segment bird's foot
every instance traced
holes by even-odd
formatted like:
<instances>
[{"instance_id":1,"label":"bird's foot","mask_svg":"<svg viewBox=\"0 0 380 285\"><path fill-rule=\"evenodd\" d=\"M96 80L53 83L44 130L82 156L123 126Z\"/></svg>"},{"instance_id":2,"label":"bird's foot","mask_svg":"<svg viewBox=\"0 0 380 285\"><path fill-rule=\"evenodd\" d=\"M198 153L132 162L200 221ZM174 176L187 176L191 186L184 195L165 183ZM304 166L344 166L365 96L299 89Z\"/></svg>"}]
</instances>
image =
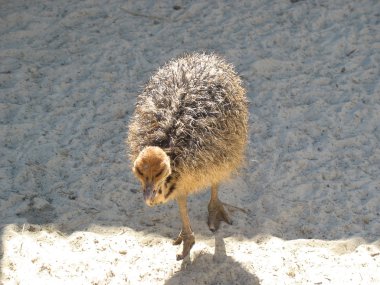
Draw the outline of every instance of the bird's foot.
<instances>
[{"instance_id":1,"label":"bird's foot","mask_svg":"<svg viewBox=\"0 0 380 285\"><path fill-rule=\"evenodd\" d=\"M213 232L215 232L219 228L221 220L231 225L232 221L224 208L222 203L218 200L209 202L208 209L209 214L208 219L208 223L209 229Z\"/></svg>"},{"instance_id":2,"label":"bird's foot","mask_svg":"<svg viewBox=\"0 0 380 285\"><path fill-rule=\"evenodd\" d=\"M195 238L193 232L189 233L190 234L185 234L181 232L177 238L173 241L173 245L180 245L183 241L183 245L182 252L177 253L176 257L177 261L180 260L184 259L190 252L191 249L195 242Z\"/></svg>"}]
</instances>

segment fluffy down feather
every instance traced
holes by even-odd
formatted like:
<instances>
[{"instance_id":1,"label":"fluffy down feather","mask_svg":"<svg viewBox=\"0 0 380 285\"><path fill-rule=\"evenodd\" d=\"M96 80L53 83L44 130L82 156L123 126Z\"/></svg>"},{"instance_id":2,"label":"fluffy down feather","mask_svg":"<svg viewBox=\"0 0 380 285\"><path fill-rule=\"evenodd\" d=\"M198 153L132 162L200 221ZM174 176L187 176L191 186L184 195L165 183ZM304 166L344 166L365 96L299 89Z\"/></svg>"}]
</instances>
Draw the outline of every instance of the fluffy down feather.
<instances>
[{"instance_id":1,"label":"fluffy down feather","mask_svg":"<svg viewBox=\"0 0 380 285\"><path fill-rule=\"evenodd\" d=\"M162 148L170 158L173 171L183 178L184 189L189 182L193 188L202 188L225 179L242 164L247 140L247 130L248 118L247 101L241 81L232 67L221 58L213 54L205 54L196 53L184 55L167 63L154 74L138 97L135 111L130 122L127 142L129 145L130 157L133 162L143 148L149 146L157 146Z\"/></svg>"}]
</instances>

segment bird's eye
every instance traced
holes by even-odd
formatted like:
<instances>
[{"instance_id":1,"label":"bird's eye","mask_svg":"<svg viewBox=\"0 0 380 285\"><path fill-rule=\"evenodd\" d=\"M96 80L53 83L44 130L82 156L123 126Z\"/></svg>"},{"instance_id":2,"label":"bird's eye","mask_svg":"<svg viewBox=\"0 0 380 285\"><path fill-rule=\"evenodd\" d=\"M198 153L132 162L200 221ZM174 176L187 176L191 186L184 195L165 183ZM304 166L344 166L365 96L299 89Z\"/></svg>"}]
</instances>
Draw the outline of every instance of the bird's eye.
<instances>
[{"instance_id":1,"label":"bird's eye","mask_svg":"<svg viewBox=\"0 0 380 285\"><path fill-rule=\"evenodd\" d=\"M163 170L163 168L160 172L155 175L156 179L158 177L162 174Z\"/></svg>"},{"instance_id":2,"label":"bird's eye","mask_svg":"<svg viewBox=\"0 0 380 285\"><path fill-rule=\"evenodd\" d=\"M143 174L139 168L135 167L136 172L141 176L143 176Z\"/></svg>"}]
</instances>

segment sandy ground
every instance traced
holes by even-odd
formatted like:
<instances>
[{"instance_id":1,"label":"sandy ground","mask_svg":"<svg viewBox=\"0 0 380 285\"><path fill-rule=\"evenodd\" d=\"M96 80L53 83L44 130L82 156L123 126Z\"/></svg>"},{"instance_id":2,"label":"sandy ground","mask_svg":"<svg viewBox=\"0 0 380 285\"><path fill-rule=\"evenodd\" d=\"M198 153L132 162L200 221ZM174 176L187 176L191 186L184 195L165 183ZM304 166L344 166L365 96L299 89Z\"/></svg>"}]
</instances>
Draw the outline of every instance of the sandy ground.
<instances>
[{"instance_id":1,"label":"sandy ground","mask_svg":"<svg viewBox=\"0 0 380 285\"><path fill-rule=\"evenodd\" d=\"M289 1L175 1L12 1L0 0L0 184L1 284L380 284L380 1L373 1ZM190 216L197 242L188 258L180 263L175 260L176 248L170 242L179 233L180 223L175 202L155 208L144 206L137 181L132 177L124 143L128 122L137 94L152 73L167 60L185 51L215 51L235 65L245 82L250 100L250 140L246 166L239 176L222 186L222 200L231 205L228 209L234 221L232 227L224 224L214 236L206 226L208 190L189 199Z\"/></svg>"}]
</instances>

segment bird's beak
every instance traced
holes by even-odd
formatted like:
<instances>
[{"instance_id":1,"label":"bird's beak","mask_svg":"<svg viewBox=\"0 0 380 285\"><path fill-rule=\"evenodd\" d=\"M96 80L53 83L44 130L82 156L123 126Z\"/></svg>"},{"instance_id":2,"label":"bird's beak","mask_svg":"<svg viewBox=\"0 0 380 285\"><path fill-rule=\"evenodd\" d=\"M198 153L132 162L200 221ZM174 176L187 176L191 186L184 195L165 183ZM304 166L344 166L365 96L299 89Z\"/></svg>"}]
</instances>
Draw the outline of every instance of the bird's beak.
<instances>
[{"instance_id":1,"label":"bird's beak","mask_svg":"<svg viewBox=\"0 0 380 285\"><path fill-rule=\"evenodd\" d=\"M152 203L152 202L155 196L155 194L153 190L153 185L151 184L149 184L145 187L144 192L144 199L146 204L150 206L154 205Z\"/></svg>"}]
</instances>

